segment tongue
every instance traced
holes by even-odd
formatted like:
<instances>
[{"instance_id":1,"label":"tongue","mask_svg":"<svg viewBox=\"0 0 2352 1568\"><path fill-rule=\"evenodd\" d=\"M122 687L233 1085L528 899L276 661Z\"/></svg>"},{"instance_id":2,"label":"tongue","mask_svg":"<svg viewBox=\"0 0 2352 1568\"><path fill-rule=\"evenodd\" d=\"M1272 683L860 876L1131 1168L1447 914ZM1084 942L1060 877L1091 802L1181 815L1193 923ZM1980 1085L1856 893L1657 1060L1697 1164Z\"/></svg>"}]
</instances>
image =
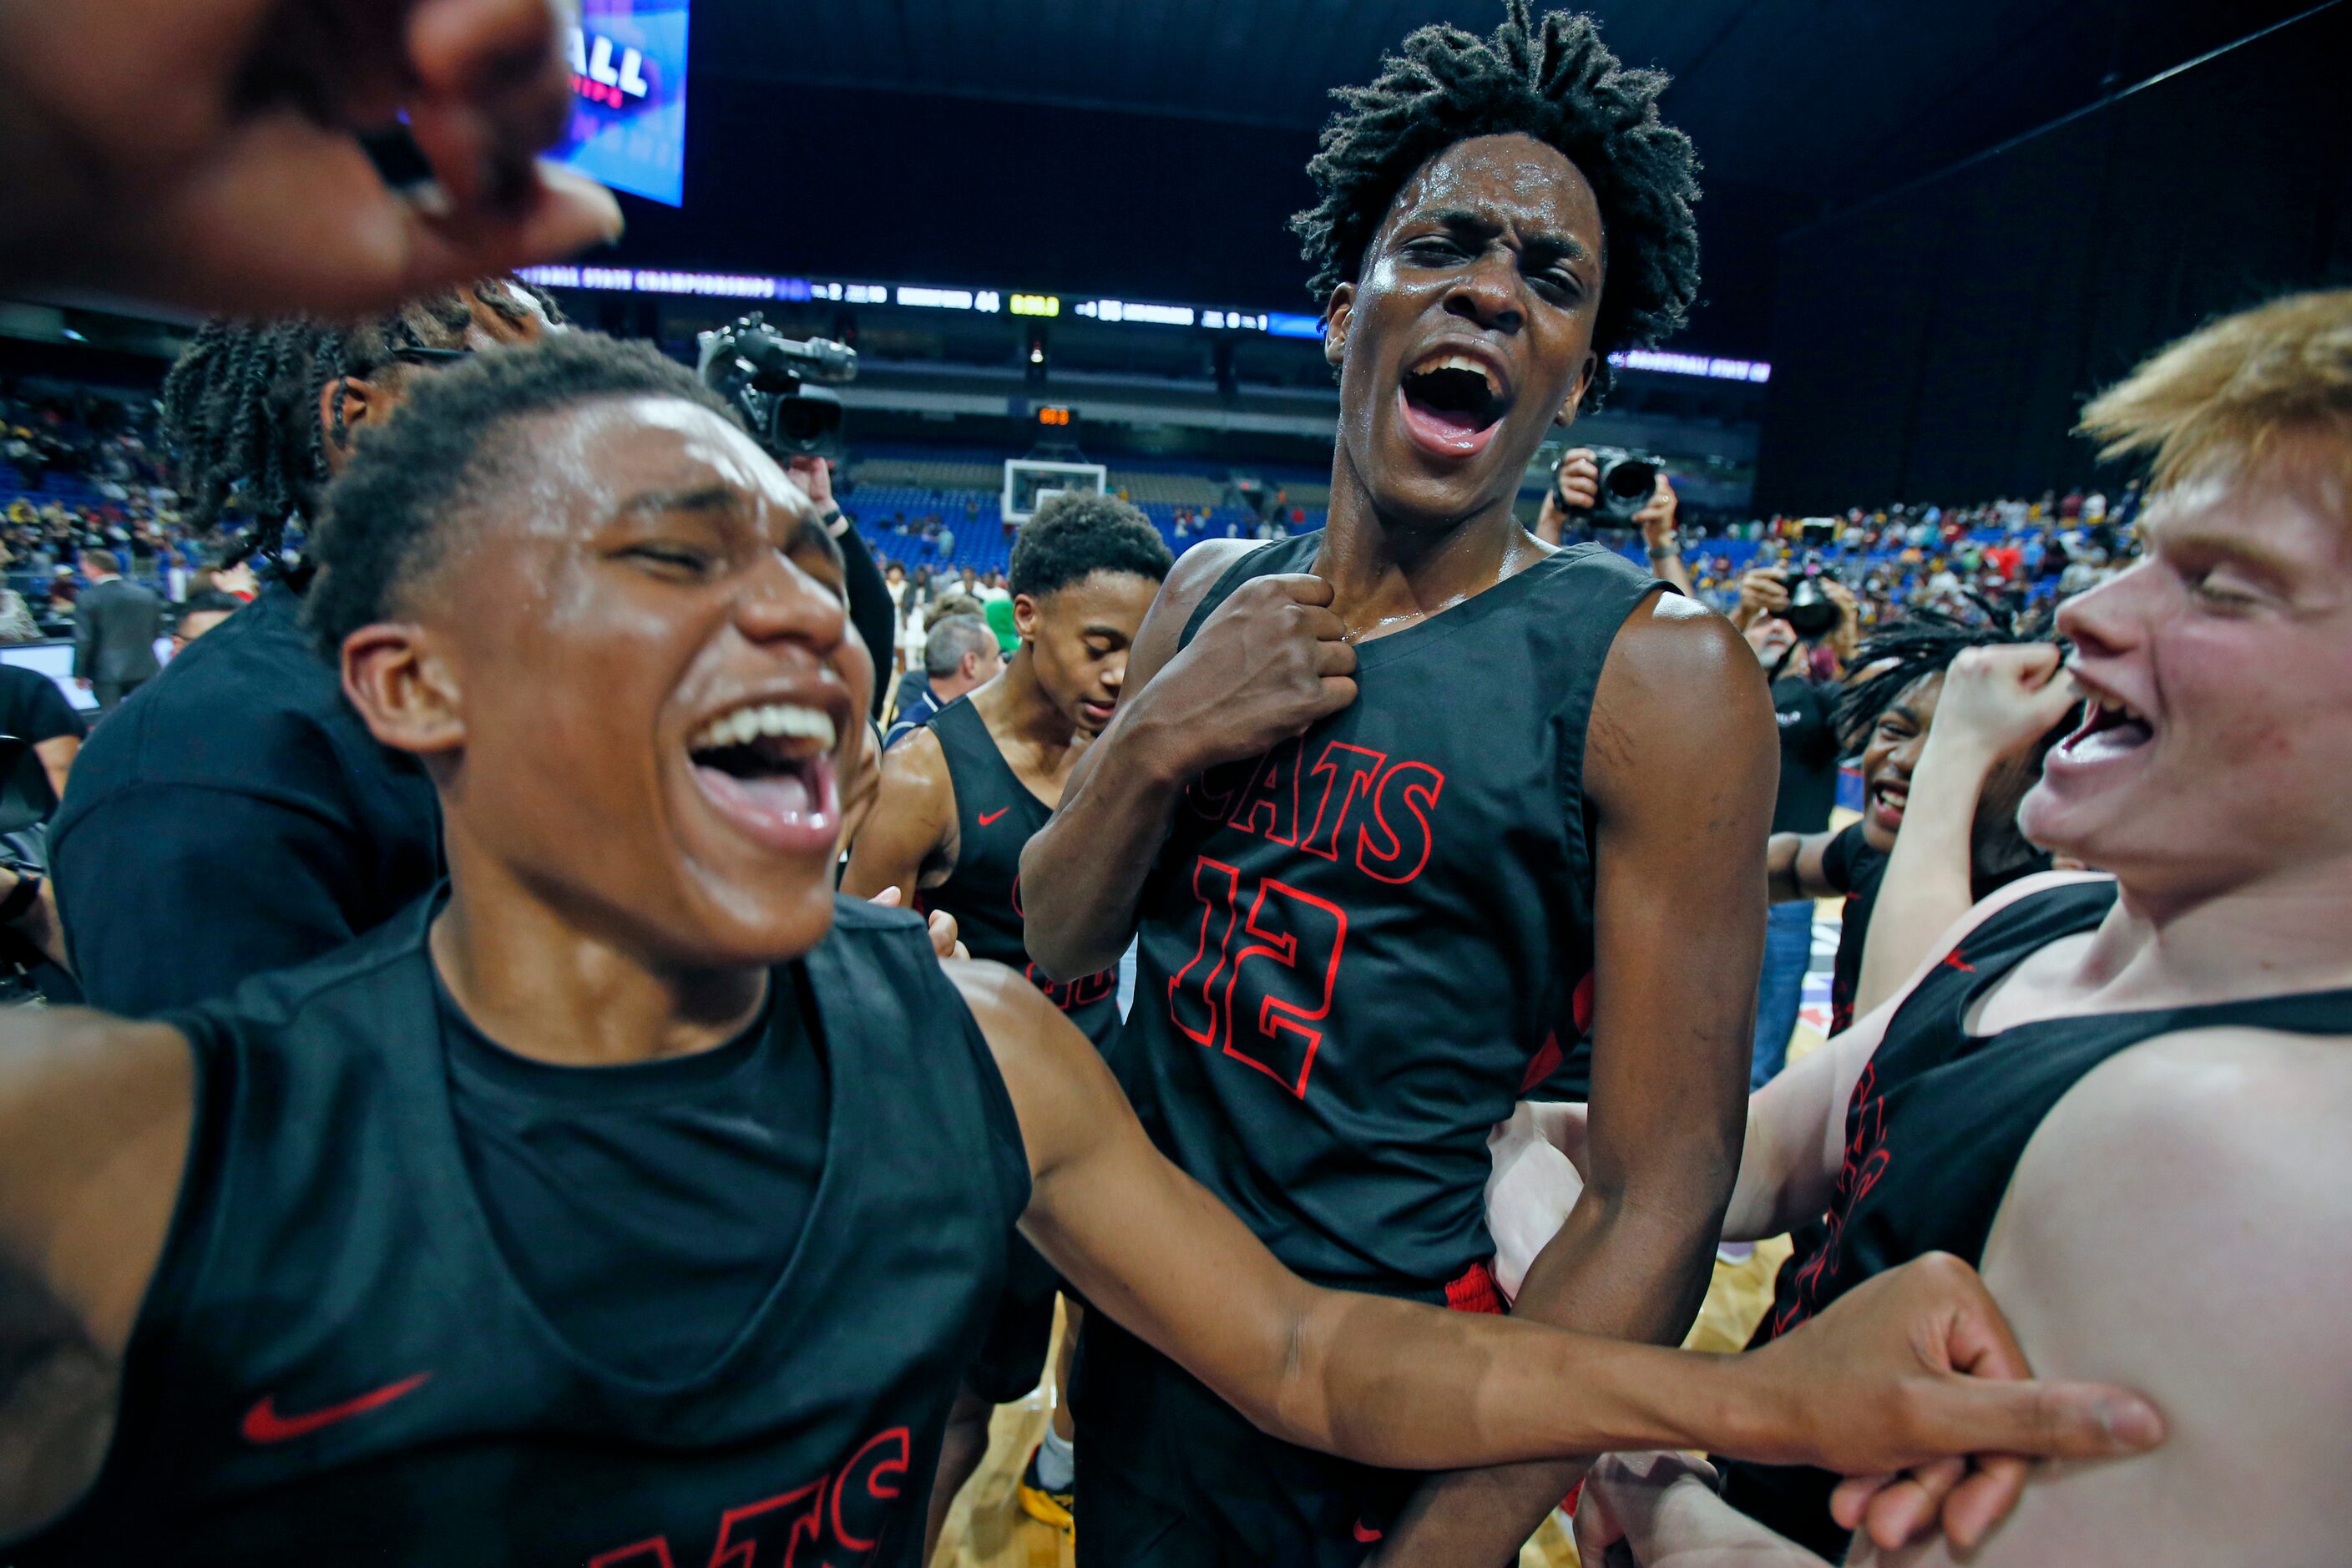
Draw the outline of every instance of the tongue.
<instances>
[{"instance_id":1,"label":"tongue","mask_svg":"<svg viewBox=\"0 0 2352 1568\"><path fill-rule=\"evenodd\" d=\"M2152 729L2137 721L2121 720L2088 731L2076 738L2066 750L2075 757L2085 761L2124 754L2143 745L2152 739Z\"/></svg>"},{"instance_id":2,"label":"tongue","mask_svg":"<svg viewBox=\"0 0 2352 1568\"><path fill-rule=\"evenodd\" d=\"M1409 399L1415 413L1427 422L1438 427L1446 434L1457 437L1465 437L1477 434L1482 427L1475 416L1467 410L1439 407L1416 399Z\"/></svg>"},{"instance_id":3,"label":"tongue","mask_svg":"<svg viewBox=\"0 0 2352 1568\"><path fill-rule=\"evenodd\" d=\"M740 778L714 768L698 765L697 772L704 789L720 805L751 815L782 821L806 817L814 800L807 781L799 773L784 773L758 778Z\"/></svg>"}]
</instances>

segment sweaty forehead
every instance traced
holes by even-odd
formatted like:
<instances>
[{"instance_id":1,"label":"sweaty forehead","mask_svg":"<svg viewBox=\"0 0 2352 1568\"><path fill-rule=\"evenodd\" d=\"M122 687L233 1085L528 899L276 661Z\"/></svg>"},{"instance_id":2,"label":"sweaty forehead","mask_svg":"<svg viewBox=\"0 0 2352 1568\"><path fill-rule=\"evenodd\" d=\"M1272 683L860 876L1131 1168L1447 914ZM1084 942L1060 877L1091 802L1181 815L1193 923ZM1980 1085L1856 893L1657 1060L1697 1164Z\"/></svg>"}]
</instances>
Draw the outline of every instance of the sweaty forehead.
<instances>
[{"instance_id":1,"label":"sweaty forehead","mask_svg":"<svg viewBox=\"0 0 2352 1568\"><path fill-rule=\"evenodd\" d=\"M1587 177L1564 153L1533 137L1514 133L1471 138L1453 144L1423 164L1401 189L1391 208L1388 226L1435 212L1456 211L1487 217L1499 224L1579 239L1597 252L1603 239L1598 199Z\"/></svg>"},{"instance_id":2,"label":"sweaty forehead","mask_svg":"<svg viewBox=\"0 0 2352 1568\"><path fill-rule=\"evenodd\" d=\"M685 493L719 488L739 496L744 504L779 507L798 517L803 492L739 426L709 409L681 398L634 395L590 401L545 417L518 444L536 447L543 474L572 480L593 516L608 515L646 493Z\"/></svg>"}]
</instances>

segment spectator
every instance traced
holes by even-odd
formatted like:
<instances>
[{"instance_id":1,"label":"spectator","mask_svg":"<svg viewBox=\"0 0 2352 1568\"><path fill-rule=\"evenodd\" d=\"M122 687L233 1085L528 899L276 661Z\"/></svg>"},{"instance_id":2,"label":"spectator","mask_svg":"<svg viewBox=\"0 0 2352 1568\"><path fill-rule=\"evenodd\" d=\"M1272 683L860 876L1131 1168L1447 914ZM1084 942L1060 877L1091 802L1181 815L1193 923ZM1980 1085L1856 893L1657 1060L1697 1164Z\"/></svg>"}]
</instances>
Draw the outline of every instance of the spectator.
<instances>
[{"instance_id":1,"label":"spectator","mask_svg":"<svg viewBox=\"0 0 2352 1568\"><path fill-rule=\"evenodd\" d=\"M901 684L900 710L883 743L886 752L912 731L927 724L941 708L993 679L1004 666L995 636L982 617L970 615L949 615L936 621L927 635L923 683L908 692L913 675Z\"/></svg>"},{"instance_id":2,"label":"spectator","mask_svg":"<svg viewBox=\"0 0 2352 1568\"><path fill-rule=\"evenodd\" d=\"M1812 677L1811 649L1787 618L1790 606L1790 583L1779 570L1757 569L1744 574L1732 616L1768 672L1780 738L1780 770L1772 835L1815 835L1826 829L1834 801L1840 748L1833 691ZM1769 916L1751 1054L1751 1084L1759 1087L1780 1072L1800 1009L1811 952L1811 909L1801 901L1775 905ZM1857 633L1858 611L1850 593L1834 577L1822 577L1821 590L1838 608L1838 621L1822 640L1851 654Z\"/></svg>"},{"instance_id":3,"label":"spectator","mask_svg":"<svg viewBox=\"0 0 2352 1568\"><path fill-rule=\"evenodd\" d=\"M55 681L40 672L0 663L0 734L29 744L38 758L57 799L62 798L71 769L88 730Z\"/></svg>"},{"instance_id":4,"label":"spectator","mask_svg":"<svg viewBox=\"0 0 2352 1568\"><path fill-rule=\"evenodd\" d=\"M121 578L121 562L109 551L86 551L81 563L90 587L77 598L74 677L78 685L97 696L101 716L109 714L127 697L161 671L154 647L162 633L162 601L153 592Z\"/></svg>"},{"instance_id":5,"label":"spectator","mask_svg":"<svg viewBox=\"0 0 2352 1568\"><path fill-rule=\"evenodd\" d=\"M191 597L182 607L173 636L173 652L175 658L191 644L220 625L243 607L238 600L224 593L207 592Z\"/></svg>"}]
</instances>

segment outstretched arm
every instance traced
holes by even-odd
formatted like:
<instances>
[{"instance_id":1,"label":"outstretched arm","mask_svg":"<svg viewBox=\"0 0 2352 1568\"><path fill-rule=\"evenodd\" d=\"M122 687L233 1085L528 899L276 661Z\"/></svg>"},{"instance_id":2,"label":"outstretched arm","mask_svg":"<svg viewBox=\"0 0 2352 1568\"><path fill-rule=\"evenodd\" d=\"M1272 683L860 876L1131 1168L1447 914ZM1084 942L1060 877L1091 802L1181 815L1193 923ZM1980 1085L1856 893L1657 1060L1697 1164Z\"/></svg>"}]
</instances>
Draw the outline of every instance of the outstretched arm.
<instances>
[{"instance_id":1,"label":"outstretched arm","mask_svg":"<svg viewBox=\"0 0 2352 1568\"><path fill-rule=\"evenodd\" d=\"M193 1122L193 1062L184 1037L167 1028L125 1025L96 1014L16 1009L0 1026L0 1544L54 1520L94 1480L110 1439L121 1361L136 1314L163 1248Z\"/></svg>"},{"instance_id":2,"label":"outstretched arm","mask_svg":"<svg viewBox=\"0 0 2352 1568\"><path fill-rule=\"evenodd\" d=\"M1187 1368L1272 1436L1375 1465L1416 1468L1495 1464L1622 1448L1693 1447L1777 1463L1813 1463L1851 1474L1886 1475L1952 1452L2108 1454L2157 1440L2155 1415L2129 1395L2096 1387L2000 1383L2023 1370L1997 1311L1970 1270L1948 1258L1928 1259L1864 1286L1796 1332L1748 1357L1703 1356L1564 1332L1536 1324L1312 1287L1285 1268L1228 1210L1158 1153L1087 1040L1031 986L998 965L952 964L949 970L991 1043L1018 1114L1034 1182L1024 1232L1091 1302Z\"/></svg>"},{"instance_id":3,"label":"outstretched arm","mask_svg":"<svg viewBox=\"0 0 2352 1568\"><path fill-rule=\"evenodd\" d=\"M1768 840L1766 855L1769 901L1774 903L1815 900L1843 891L1832 884L1825 863L1826 853L1836 834L1826 832L1809 835L1790 833L1772 834Z\"/></svg>"},{"instance_id":4,"label":"outstretched arm","mask_svg":"<svg viewBox=\"0 0 2352 1568\"><path fill-rule=\"evenodd\" d=\"M1777 779L1778 740L1769 696L1753 656L1720 616L1687 599L1665 595L1643 603L1620 632L1600 681L1585 747L1586 794L1598 817L1594 1058L1582 1195L1531 1268L1513 1307L1516 1316L1589 1332L1671 1345L1682 1340L1704 1296L1725 1207L1738 1169L1764 912L1760 868ZM1580 1464L1551 1464L1440 1477L1423 1487L1382 1546L1383 1564L1501 1562L1518 1547L1580 1476Z\"/></svg>"}]
</instances>

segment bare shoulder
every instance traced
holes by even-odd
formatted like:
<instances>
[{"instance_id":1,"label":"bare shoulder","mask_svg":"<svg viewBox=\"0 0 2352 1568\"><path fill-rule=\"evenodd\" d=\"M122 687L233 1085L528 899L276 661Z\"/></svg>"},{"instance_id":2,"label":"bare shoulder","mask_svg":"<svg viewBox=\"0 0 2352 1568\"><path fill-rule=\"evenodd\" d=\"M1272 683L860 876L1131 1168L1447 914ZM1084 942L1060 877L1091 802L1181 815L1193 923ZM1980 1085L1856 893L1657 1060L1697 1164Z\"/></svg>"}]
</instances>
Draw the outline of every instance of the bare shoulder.
<instances>
[{"instance_id":1,"label":"bare shoulder","mask_svg":"<svg viewBox=\"0 0 2352 1568\"><path fill-rule=\"evenodd\" d=\"M1643 600L1623 622L1612 643L1595 690L1587 742L1599 770L1593 783L1605 794L1621 770L1638 772L1644 785L1657 768L1703 767L1713 776L1727 774L1740 760L1777 759L1777 737L1767 685L1753 652L1722 616L1689 598L1660 590ZM1614 782L1631 788L1635 779L1617 776Z\"/></svg>"},{"instance_id":2,"label":"bare shoulder","mask_svg":"<svg viewBox=\"0 0 2352 1568\"><path fill-rule=\"evenodd\" d=\"M1768 708L1766 686L1753 651L1719 613L1685 596L1660 590L1643 600L1623 622L1610 649L1596 703L1622 700L1667 702L1677 711L1709 706L1719 710Z\"/></svg>"},{"instance_id":3,"label":"bare shoulder","mask_svg":"<svg viewBox=\"0 0 2352 1568\"><path fill-rule=\"evenodd\" d=\"M2085 1076L2043 1120L2012 1178L1985 1255L1984 1273L2040 1375L2115 1381L2145 1391L2166 1413L2170 1436L2156 1455L2116 1465L2054 1468L2038 1480L1987 1563L2140 1563L2150 1549L2179 1561L2323 1562L2341 1554L2339 1483L2352 1458L2352 1430L2341 1421L2352 1380L2352 1039L2229 1027L2162 1036L2122 1053Z\"/></svg>"},{"instance_id":4,"label":"bare shoulder","mask_svg":"<svg viewBox=\"0 0 2352 1568\"><path fill-rule=\"evenodd\" d=\"M95 1340L116 1350L124 1342L170 1222L194 1122L194 1058L185 1037L169 1026L130 1023L91 1011L26 1009L0 1019L0 1244L81 1314Z\"/></svg>"},{"instance_id":5,"label":"bare shoulder","mask_svg":"<svg viewBox=\"0 0 2352 1568\"><path fill-rule=\"evenodd\" d=\"M927 725L914 730L884 752L881 764L884 780L916 788L948 777L944 752L936 735Z\"/></svg>"},{"instance_id":6,"label":"bare shoulder","mask_svg":"<svg viewBox=\"0 0 2352 1568\"><path fill-rule=\"evenodd\" d=\"M1234 565L1261 546L1257 542L1235 539L1205 540L1192 546L1180 555L1164 581L1155 602L1154 610L1189 615Z\"/></svg>"}]
</instances>

